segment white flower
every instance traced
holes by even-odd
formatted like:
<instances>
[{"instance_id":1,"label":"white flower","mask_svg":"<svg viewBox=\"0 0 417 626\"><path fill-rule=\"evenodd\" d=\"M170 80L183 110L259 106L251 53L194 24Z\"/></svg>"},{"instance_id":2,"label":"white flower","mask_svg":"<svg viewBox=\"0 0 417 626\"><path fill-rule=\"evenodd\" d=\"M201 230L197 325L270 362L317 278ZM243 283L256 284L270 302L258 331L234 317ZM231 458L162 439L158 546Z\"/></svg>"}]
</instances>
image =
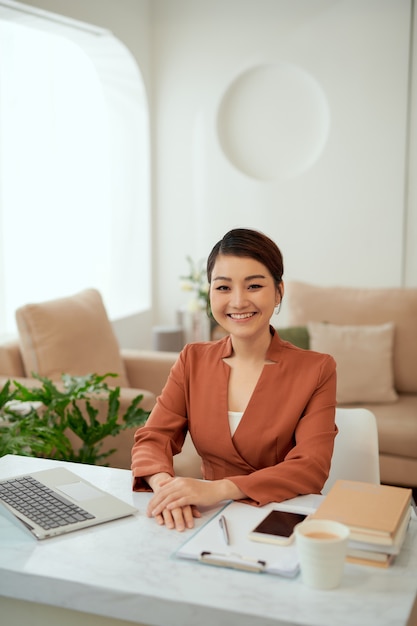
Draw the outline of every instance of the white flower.
<instances>
[{"instance_id":1,"label":"white flower","mask_svg":"<svg viewBox=\"0 0 417 626\"><path fill-rule=\"evenodd\" d=\"M183 291L193 292L193 296L187 304L187 310L194 312L201 310L207 310L209 299L209 285L206 277L205 264L203 260L201 260L196 264L191 257L187 256L186 258L189 265L189 275L180 277L180 286Z\"/></svg>"},{"instance_id":2,"label":"white flower","mask_svg":"<svg viewBox=\"0 0 417 626\"><path fill-rule=\"evenodd\" d=\"M202 310L202 308L199 300L195 298L191 298L187 303L187 311L188 311L192 313Z\"/></svg>"},{"instance_id":3,"label":"white flower","mask_svg":"<svg viewBox=\"0 0 417 626\"><path fill-rule=\"evenodd\" d=\"M193 285L190 281L186 280L181 280L180 282L180 286L181 290L186 291L192 291L194 290L194 286Z\"/></svg>"}]
</instances>

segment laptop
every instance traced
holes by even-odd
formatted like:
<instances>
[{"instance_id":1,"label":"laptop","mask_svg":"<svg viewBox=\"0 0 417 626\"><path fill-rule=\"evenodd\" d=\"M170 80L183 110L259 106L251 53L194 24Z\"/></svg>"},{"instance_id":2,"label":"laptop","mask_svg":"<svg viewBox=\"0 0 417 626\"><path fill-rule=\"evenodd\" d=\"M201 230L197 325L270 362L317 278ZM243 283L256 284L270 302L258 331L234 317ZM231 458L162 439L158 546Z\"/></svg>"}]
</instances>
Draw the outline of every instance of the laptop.
<instances>
[{"instance_id":1,"label":"laptop","mask_svg":"<svg viewBox=\"0 0 417 626\"><path fill-rule=\"evenodd\" d=\"M16 522L34 537L40 540L61 535L95 525L133 515L137 513L137 509L112 495L98 488L66 468L57 467L0 480L0 513Z\"/></svg>"}]
</instances>

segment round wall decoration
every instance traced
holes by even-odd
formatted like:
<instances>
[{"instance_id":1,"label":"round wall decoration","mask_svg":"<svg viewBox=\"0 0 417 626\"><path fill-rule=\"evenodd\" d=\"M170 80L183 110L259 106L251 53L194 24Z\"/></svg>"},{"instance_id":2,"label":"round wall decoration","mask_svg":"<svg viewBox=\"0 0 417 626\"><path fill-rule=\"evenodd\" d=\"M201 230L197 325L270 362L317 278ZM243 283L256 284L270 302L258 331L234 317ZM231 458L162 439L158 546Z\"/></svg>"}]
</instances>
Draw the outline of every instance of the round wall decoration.
<instances>
[{"instance_id":1,"label":"round wall decoration","mask_svg":"<svg viewBox=\"0 0 417 626\"><path fill-rule=\"evenodd\" d=\"M265 181L283 180L297 176L311 167L321 154L328 136L330 124L329 108L325 94L316 79L303 69L288 63L279 63L256 66L239 75L229 86L222 97L218 111L217 122L217 131L221 147L228 160L242 172L251 177Z\"/></svg>"}]
</instances>

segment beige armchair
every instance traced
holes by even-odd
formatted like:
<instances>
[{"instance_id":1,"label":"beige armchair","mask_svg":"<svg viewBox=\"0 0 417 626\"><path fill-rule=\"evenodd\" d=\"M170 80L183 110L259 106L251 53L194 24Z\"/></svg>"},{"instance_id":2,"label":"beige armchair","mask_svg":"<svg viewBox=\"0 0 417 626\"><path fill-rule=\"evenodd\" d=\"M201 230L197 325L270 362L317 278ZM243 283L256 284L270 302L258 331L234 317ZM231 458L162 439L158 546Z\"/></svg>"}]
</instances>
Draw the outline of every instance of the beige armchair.
<instances>
[{"instance_id":1,"label":"beige armchair","mask_svg":"<svg viewBox=\"0 0 417 626\"><path fill-rule=\"evenodd\" d=\"M165 383L176 357L177 353L120 349L100 294L96 289L88 289L72 296L42 303L25 305L16 311L19 339L0 345L0 386L10 379L18 380L26 385L35 386L38 382L31 377L33 373L59 382L62 373L81 376L91 373L104 374L110 372L118 374L112 385L121 387L120 400L123 413L135 396L143 394L141 406L144 410L151 410ZM103 446L104 450L116 447L116 452L107 460L113 467L130 468L134 429L121 432L117 437L111 437Z\"/></svg>"}]
</instances>

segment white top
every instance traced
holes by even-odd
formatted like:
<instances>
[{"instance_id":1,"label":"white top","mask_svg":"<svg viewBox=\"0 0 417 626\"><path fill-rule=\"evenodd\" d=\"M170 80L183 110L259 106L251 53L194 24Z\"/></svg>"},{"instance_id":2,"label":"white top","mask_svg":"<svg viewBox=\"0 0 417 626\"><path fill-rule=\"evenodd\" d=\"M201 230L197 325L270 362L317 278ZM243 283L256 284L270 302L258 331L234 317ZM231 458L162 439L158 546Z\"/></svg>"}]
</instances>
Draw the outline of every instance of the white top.
<instances>
[{"instance_id":1,"label":"white top","mask_svg":"<svg viewBox=\"0 0 417 626\"><path fill-rule=\"evenodd\" d=\"M152 494L131 492L131 471L69 463L62 463L65 467L138 508L136 516L75 532L64 537L37 541L23 535L0 516L0 596L30 601L54 607L66 607L95 615L157 626L237 626L274 626L296 624L315 626L393 626L405 626L416 598L417 586L417 521L412 519L403 549L393 566L387 569L347 564L340 588L330 591L316 591L303 586L300 577L289 579L273 575L243 572L176 558L173 554L195 530L188 530L181 533L161 527L146 515L146 506ZM8 455L0 458L0 478L53 467L61 463L49 460ZM217 512L218 508L204 509L202 519L196 519L196 528L200 527ZM294 500L305 503L322 496L303 496ZM231 551L235 529L230 521ZM0 615L3 601L0 597Z\"/></svg>"},{"instance_id":2,"label":"white top","mask_svg":"<svg viewBox=\"0 0 417 626\"><path fill-rule=\"evenodd\" d=\"M238 426L243 415L243 412L238 412L228 411L228 416L230 429L232 438Z\"/></svg>"}]
</instances>

